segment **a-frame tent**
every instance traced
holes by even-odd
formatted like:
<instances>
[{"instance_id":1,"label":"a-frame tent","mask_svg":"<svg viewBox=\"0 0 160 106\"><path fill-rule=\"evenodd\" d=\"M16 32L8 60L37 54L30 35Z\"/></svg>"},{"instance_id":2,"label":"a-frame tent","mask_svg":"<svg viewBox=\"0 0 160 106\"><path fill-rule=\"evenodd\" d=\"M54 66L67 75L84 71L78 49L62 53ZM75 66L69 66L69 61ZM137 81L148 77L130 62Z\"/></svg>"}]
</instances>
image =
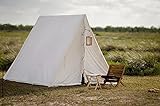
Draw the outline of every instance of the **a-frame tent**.
<instances>
[{"instance_id":1,"label":"a-frame tent","mask_svg":"<svg viewBox=\"0 0 160 106\"><path fill-rule=\"evenodd\" d=\"M58 86L77 85L81 84L82 76L84 73L88 75L90 74L94 75L106 75L108 71L108 65L100 49L93 33L88 23L86 15L63 15L61 16L40 16L37 21L26 40L19 53L4 77L5 80L9 80L19 82L33 84L37 85L52 86ZM87 39L89 37L89 41ZM89 45L87 43L89 42Z\"/></svg>"}]
</instances>

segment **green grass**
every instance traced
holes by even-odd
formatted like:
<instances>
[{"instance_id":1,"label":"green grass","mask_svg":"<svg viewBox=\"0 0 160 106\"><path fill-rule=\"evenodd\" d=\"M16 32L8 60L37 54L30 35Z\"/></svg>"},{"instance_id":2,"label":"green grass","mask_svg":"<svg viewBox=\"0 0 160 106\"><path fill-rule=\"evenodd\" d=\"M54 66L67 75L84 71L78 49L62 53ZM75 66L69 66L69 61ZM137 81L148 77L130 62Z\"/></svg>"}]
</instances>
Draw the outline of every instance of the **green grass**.
<instances>
[{"instance_id":1,"label":"green grass","mask_svg":"<svg viewBox=\"0 0 160 106\"><path fill-rule=\"evenodd\" d=\"M17 52L18 52L24 41L29 33L30 32L24 31L18 31L10 32L0 31L0 40L1 38L0 43L0 55L4 55L8 53L9 54L14 51Z\"/></svg>"},{"instance_id":2,"label":"green grass","mask_svg":"<svg viewBox=\"0 0 160 106\"><path fill-rule=\"evenodd\" d=\"M160 68L159 70L160 64L160 33L147 33L141 32L137 33L121 32L123 33L117 32L95 32L97 36L96 37L104 55L108 63L111 64L121 63L126 64L126 73L124 74L133 75L156 75L160 74ZM29 33L30 32L24 31L13 31L9 32L5 31L0 31L0 70L7 70L15 58L19 51L24 41Z\"/></svg>"},{"instance_id":3,"label":"green grass","mask_svg":"<svg viewBox=\"0 0 160 106\"><path fill-rule=\"evenodd\" d=\"M105 32L96 32L100 36L97 36L98 42L101 47L105 47L109 45L116 46L114 47L119 47L125 49L138 50L136 51L141 50L139 51L144 50L150 50L148 51L157 50L155 49L159 50L160 48L160 39L157 39L160 37L160 33L115 33L111 32L113 33Z\"/></svg>"},{"instance_id":4,"label":"green grass","mask_svg":"<svg viewBox=\"0 0 160 106\"><path fill-rule=\"evenodd\" d=\"M143 77L133 76L124 76L123 80L122 81L124 82L125 86L120 85L120 86L115 88L108 85L104 85L103 89L98 90L94 90L94 88L87 89L86 86L80 85L82 86L54 87L50 87L50 88L42 86L38 86L26 84L19 83L8 81L4 81L3 91L4 97L0 99L0 103L4 105L36 105L34 104L43 105L47 105L51 104L56 105L82 105L80 106L89 105L96 105L94 106L101 105L121 105L128 105L139 106L147 105L158 106L160 105L159 100L160 102L160 90L159 93L154 93L148 92L148 89L155 88L156 88L160 89L160 85L159 80L160 82L160 76L147 76ZM2 85L2 81L1 79L1 83Z\"/></svg>"},{"instance_id":5,"label":"green grass","mask_svg":"<svg viewBox=\"0 0 160 106\"><path fill-rule=\"evenodd\" d=\"M1 38L0 43L0 70L7 70L10 65L13 61L18 53L21 47L29 33L30 32L24 31L14 31L12 32L0 31L0 40Z\"/></svg>"},{"instance_id":6,"label":"green grass","mask_svg":"<svg viewBox=\"0 0 160 106\"><path fill-rule=\"evenodd\" d=\"M145 32L137 33L131 33L125 32L127 33L101 32L95 32L97 36L96 38L97 38L99 44L108 63L115 64L118 62L119 63L121 63L126 64L127 68L126 69L126 74L133 75L151 75L160 74L160 69L158 68L157 70L157 67L160 67L160 33L143 33ZM133 71L135 72L130 72L129 70Z\"/></svg>"},{"instance_id":7,"label":"green grass","mask_svg":"<svg viewBox=\"0 0 160 106\"><path fill-rule=\"evenodd\" d=\"M160 97L160 93L152 93L147 90L151 88L156 88L160 89L160 75L157 76L146 76L142 77L138 76L124 76L123 81L126 86L125 87L120 85L119 87L115 88L109 86L105 86L102 90L87 89L86 86L82 86L59 87L54 87L48 88L48 87L25 84L8 81L4 81L3 92L4 96L2 99L2 92L0 93L1 96L0 101L0 105L32 105L36 104L40 105L83 105L128 105L139 106L148 105L159 106ZM158 33L119 33L99 32L95 32L99 35L96 36L104 54L106 59L110 64L123 63L127 65L127 68L131 68L135 70L143 70L149 72L152 74L153 70L157 70L157 73L160 72L160 38L159 40L160 34ZM24 31L20 31L8 32L0 31L0 64L2 69L6 70L14 59L21 47L29 32ZM0 71L0 78L3 76L2 71ZM0 80L0 84L2 86L2 80ZM1 86L0 90L3 91Z\"/></svg>"}]
</instances>

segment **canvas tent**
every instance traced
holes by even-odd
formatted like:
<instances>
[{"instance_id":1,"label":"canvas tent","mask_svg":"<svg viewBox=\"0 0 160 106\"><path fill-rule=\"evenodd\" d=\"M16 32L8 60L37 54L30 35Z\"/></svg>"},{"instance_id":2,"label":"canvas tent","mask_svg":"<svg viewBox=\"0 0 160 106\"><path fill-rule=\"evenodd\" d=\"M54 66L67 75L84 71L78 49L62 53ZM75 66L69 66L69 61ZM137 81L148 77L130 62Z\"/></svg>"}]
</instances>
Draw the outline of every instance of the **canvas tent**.
<instances>
[{"instance_id":1,"label":"canvas tent","mask_svg":"<svg viewBox=\"0 0 160 106\"><path fill-rule=\"evenodd\" d=\"M25 42L16 58L7 72L4 77L5 80L9 80L19 82L33 84L37 85L52 86L59 86L76 85L81 84L82 74L106 75L108 71L108 65L100 49L93 33L88 23L86 15L63 15L61 16L40 16ZM86 40L87 36L91 38L90 45L85 45L88 41Z\"/></svg>"}]
</instances>

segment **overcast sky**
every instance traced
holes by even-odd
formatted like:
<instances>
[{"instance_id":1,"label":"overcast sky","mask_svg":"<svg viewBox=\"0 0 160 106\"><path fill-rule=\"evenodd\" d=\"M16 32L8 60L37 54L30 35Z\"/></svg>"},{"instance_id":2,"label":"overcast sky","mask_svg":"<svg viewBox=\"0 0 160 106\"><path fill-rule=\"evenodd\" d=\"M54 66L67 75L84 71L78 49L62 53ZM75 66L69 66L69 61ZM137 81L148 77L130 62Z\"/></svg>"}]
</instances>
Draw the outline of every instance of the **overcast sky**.
<instances>
[{"instance_id":1,"label":"overcast sky","mask_svg":"<svg viewBox=\"0 0 160 106\"><path fill-rule=\"evenodd\" d=\"M57 15L78 14L86 14L88 18L89 22L92 27L99 26L103 27L108 25L115 26L143 26L148 27L153 26L160 27L160 0L0 0L0 23L2 24L6 23L17 24L27 24L34 25L39 15Z\"/></svg>"}]
</instances>

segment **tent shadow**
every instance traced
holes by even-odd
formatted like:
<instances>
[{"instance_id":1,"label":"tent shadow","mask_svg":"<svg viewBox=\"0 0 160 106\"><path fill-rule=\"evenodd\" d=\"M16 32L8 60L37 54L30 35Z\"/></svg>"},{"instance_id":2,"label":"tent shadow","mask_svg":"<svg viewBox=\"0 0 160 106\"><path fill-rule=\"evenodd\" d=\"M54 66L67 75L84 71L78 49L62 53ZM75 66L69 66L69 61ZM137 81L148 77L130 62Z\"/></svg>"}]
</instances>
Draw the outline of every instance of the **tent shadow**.
<instances>
[{"instance_id":1,"label":"tent shadow","mask_svg":"<svg viewBox=\"0 0 160 106\"><path fill-rule=\"evenodd\" d=\"M53 87L49 87L37 85L33 85L24 83L20 83L12 81L8 81L6 80L0 79L0 86L1 84L0 91L0 98L12 96L20 96L33 94L36 95L42 95L45 93L43 92L55 90L57 91L61 90L65 90L74 88L75 89L81 87L83 87L83 85L69 86L65 86Z\"/></svg>"}]
</instances>

